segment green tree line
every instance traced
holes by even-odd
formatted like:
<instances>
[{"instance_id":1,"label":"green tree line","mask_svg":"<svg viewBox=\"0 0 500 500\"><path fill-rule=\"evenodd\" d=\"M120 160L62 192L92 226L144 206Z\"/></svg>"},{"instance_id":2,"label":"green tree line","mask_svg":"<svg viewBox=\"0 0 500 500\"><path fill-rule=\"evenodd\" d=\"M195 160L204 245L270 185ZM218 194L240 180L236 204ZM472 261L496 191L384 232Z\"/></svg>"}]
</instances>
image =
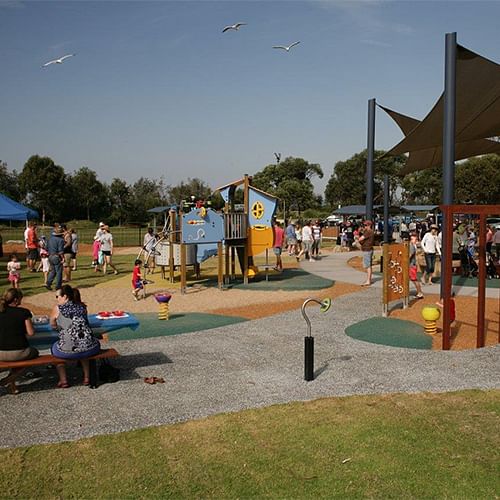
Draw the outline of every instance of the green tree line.
<instances>
[{"instance_id":1,"label":"green tree line","mask_svg":"<svg viewBox=\"0 0 500 500\"><path fill-rule=\"evenodd\" d=\"M191 177L177 185L169 185L163 178L153 179L142 177L130 184L116 176L110 183L100 181L95 171L87 167L83 167L70 174L50 158L34 155L29 158L20 172L10 171L7 164L0 160L0 192L39 211L41 219L47 222L74 220L105 220L114 225L148 222L151 218L146 210L159 206L178 204L193 197L210 201L216 210L224 205L219 194L214 194L206 181ZM313 178L323 178L324 174L321 166L301 158L288 157L276 164L269 164L252 175L252 185L279 198L279 211L298 214L320 212L326 213L340 206L365 203L366 189L366 149L333 166L323 197L314 193ZM383 204L383 178L388 174L390 181L390 201L391 205L404 204L440 204L442 195L442 183L441 168L437 167L409 174L403 177L398 174L406 161L406 156L388 157L384 156L385 151L374 151L374 204ZM500 201L500 155L491 154L457 163L455 170L455 203L494 204ZM236 193L236 202L242 202L241 191Z\"/></svg>"}]
</instances>

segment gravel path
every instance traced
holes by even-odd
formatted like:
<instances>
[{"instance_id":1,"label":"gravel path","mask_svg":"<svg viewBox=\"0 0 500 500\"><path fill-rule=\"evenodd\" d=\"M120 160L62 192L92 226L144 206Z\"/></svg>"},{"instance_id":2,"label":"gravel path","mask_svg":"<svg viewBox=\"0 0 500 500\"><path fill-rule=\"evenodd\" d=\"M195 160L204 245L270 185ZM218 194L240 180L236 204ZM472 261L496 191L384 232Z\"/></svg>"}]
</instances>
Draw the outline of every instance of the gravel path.
<instances>
[{"instance_id":1,"label":"gravel path","mask_svg":"<svg viewBox=\"0 0 500 500\"><path fill-rule=\"evenodd\" d=\"M370 344L349 338L344 333L346 326L380 313L379 292L374 288L338 298L329 313L321 314L316 306L311 305L308 310L312 322L316 354L316 379L310 383L303 380L303 338L306 331L304 322L298 310L222 328L176 336L110 343L123 355L115 364L122 369L122 380L115 384L106 384L94 391L79 385L67 390L54 390L54 380L47 377L29 379L24 383L33 385L17 396L2 394L0 405L1 422L0 447L8 447L64 441L198 418L222 412L229 412L298 400L308 400L321 397L379 393L432 391L438 392L472 388L500 388L500 346L470 351L450 352L403 349ZM145 376L164 377L166 384L149 385L142 382Z\"/></svg>"}]
</instances>

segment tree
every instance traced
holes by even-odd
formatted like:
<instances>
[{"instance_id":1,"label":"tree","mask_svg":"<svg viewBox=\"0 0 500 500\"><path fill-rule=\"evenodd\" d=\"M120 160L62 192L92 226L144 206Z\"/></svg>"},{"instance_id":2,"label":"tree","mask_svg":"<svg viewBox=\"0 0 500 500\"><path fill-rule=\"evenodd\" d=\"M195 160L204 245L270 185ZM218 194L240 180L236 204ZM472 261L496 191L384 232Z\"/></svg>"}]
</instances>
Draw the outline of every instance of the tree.
<instances>
[{"instance_id":1,"label":"tree","mask_svg":"<svg viewBox=\"0 0 500 500\"><path fill-rule=\"evenodd\" d=\"M491 154L469 159L457 165L455 172L455 203L494 204L498 204L500 199L500 155L496 154Z\"/></svg>"},{"instance_id":2,"label":"tree","mask_svg":"<svg viewBox=\"0 0 500 500\"><path fill-rule=\"evenodd\" d=\"M434 167L433 168L415 172L406 175L402 180L403 196L404 201L408 204L428 204L437 205L441 203L442 195L442 166Z\"/></svg>"},{"instance_id":3,"label":"tree","mask_svg":"<svg viewBox=\"0 0 500 500\"><path fill-rule=\"evenodd\" d=\"M163 180L156 181L141 177L141 178L132 185L131 190L130 206L133 219L133 222L146 222L151 218L146 210L159 206L163 206L167 204L167 200L165 198L165 190Z\"/></svg>"},{"instance_id":4,"label":"tree","mask_svg":"<svg viewBox=\"0 0 500 500\"><path fill-rule=\"evenodd\" d=\"M109 197L111 205L111 210L110 219L117 222L120 226L127 218L131 213L131 189L126 182L115 177L108 189Z\"/></svg>"},{"instance_id":5,"label":"tree","mask_svg":"<svg viewBox=\"0 0 500 500\"><path fill-rule=\"evenodd\" d=\"M312 164L301 158L288 157L278 164L266 166L263 170L256 173L252 179L252 185L277 197L282 201L288 210L296 210L300 213L306 209L316 207L318 200L314 193L314 189L311 179L316 176L323 178L323 172L319 164Z\"/></svg>"},{"instance_id":6,"label":"tree","mask_svg":"<svg viewBox=\"0 0 500 500\"><path fill-rule=\"evenodd\" d=\"M339 205L361 205L366 203L366 173L367 151L366 149L344 161L340 161L336 163L325 190L325 202L329 204L331 208L335 208ZM374 204L383 204L383 181L385 175L389 175L390 189L390 203L393 204L396 200L397 193L401 183L398 174L406 161L405 156L393 156L382 157L386 151L376 150L374 154Z\"/></svg>"},{"instance_id":7,"label":"tree","mask_svg":"<svg viewBox=\"0 0 500 500\"><path fill-rule=\"evenodd\" d=\"M19 182L21 194L25 197L26 202L30 204L41 213L43 223L46 219L53 220L67 220L66 210L69 199L69 191L67 183L67 177L62 166L55 165L51 158L34 155L29 158L19 176Z\"/></svg>"},{"instance_id":8,"label":"tree","mask_svg":"<svg viewBox=\"0 0 500 500\"><path fill-rule=\"evenodd\" d=\"M19 189L18 175L15 171L11 172L8 171L8 167L6 163L0 160L0 192L15 200L19 200L21 196Z\"/></svg>"},{"instance_id":9,"label":"tree","mask_svg":"<svg viewBox=\"0 0 500 500\"><path fill-rule=\"evenodd\" d=\"M188 178L187 182L182 181L180 184L168 188L168 198L171 204L180 204L184 200L190 200L193 195L196 200L207 200L212 196L212 191L208 184L197 178Z\"/></svg>"},{"instance_id":10,"label":"tree","mask_svg":"<svg viewBox=\"0 0 500 500\"><path fill-rule=\"evenodd\" d=\"M71 176L68 176L68 181L72 194L72 206L73 218L80 219L84 217L88 220L91 220L91 209L94 219L104 214L103 209L107 209L107 203L106 188L97 178L96 172L86 167L82 167Z\"/></svg>"}]
</instances>

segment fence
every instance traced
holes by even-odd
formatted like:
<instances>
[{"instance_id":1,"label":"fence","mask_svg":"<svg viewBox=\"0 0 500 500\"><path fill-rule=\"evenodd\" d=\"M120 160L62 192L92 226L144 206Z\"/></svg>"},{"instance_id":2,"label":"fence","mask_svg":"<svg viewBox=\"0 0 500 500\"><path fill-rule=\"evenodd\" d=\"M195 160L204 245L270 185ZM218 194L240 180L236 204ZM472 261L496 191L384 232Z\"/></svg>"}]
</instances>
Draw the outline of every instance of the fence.
<instances>
[{"instance_id":1,"label":"fence","mask_svg":"<svg viewBox=\"0 0 500 500\"><path fill-rule=\"evenodd\" d=\"M115 246L142 246L144 235L147 231L147 226L143 227L111 227L110 230L113 236L113 241ZM9 228L7 229L0 229L0 234L4 243L11 241L24 241L24 228ZM79 238L79 243L86 244L93 244L96 228L85 228L81 229L75 228ZM49 236L52 228L39 226L37 229L39 235Z\"/></svg>"}]
</instances>

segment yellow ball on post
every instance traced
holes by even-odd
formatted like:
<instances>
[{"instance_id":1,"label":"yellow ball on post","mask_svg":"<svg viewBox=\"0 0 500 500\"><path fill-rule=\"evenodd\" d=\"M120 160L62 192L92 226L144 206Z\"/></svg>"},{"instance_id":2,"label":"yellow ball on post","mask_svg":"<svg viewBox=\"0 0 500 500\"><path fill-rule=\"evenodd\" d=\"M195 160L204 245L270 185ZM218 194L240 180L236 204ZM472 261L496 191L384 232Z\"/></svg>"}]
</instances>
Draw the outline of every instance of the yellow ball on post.
<instances>
[{"instance_id":1,"label":"yellow ball on post","mask_svg":"<svg viewBox=\"0 0 500 500\"><path fill-rule=\"evenodd\" d=\"M434 306L425 306L422 310L422 316L425 321L425 325L424 330L426 334L431 335L435 335L437 332L437 326L436 321L441 317L441 312L439 308Z\"/></svg>"}]
</instances>

